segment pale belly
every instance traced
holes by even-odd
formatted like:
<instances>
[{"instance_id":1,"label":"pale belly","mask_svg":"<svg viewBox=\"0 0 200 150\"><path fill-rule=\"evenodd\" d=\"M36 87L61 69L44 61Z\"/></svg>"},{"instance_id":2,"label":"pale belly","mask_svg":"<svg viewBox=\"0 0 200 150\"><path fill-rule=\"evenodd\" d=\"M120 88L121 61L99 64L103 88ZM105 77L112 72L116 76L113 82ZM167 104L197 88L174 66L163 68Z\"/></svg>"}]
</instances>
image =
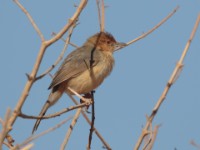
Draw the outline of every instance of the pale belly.
<instances>
[{"instance_id":1,"label":"pale belly","mask_svg":"<svg viewBox=\"0 0 200 150\"><path fill-rule=\"evenodd\" d=\"M80 94L84 94L88 93L97 88L110 73L112 71L114 60L113 62L101 63L94 67L93 68L92 70L87 70L78 76L69 80L67 83L66 89L65 89L67 93L72 94L68 89L68 87L72 88L74 90L78 93Z\"/></svg>"}]
</instances>

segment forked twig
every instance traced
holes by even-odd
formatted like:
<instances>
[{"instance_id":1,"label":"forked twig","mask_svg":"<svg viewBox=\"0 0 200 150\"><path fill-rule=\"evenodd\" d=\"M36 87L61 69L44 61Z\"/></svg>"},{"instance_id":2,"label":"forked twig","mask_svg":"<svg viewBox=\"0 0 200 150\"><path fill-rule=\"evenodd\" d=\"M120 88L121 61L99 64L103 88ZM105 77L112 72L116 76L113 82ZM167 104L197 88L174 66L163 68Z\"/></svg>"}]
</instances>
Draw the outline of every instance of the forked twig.
<instances>
[{"instance_id":1,"label":"forked twig","mask_svg":"<svg viewBox=\"0 0 200 150\"><path fill-rule=\"evenodd\" d=\"M71 38L71 36L73 32L73 30L76 26L76 24L74 23L68 33L68 36L66 40L65 41L64 47L61 53L53 65L50 67L43 73L37 77L36 77L35 81L42 78L53 70L63 58L64 55L66 51Z\"/></svg>"},{"instance_id":2,"label":"forked twig","mask_svg":"<svg viewBox=\"0 0 200 150\"><path fill-rule=\"evenodd\" d=\"M144 146L143 150L152 150L154 144L157 136L158 130L160 126L161 125L156 125L154 128L154 130L152 130L151 136L148 141L148 143Z\"/></svg>"},{"instance_id":3,"label":"forked twig","mask_svg":"<svg viewBox=\"0 0 200 150\"><path fill-rule=\"evenodd\" d=\"M66 119L62 121L58 124L57 125L46 130L36 135L33 135L28 138L22 143L17 146L20 148L21 148L25 146L34 140L48 133L53 131L61 126L67 122L71 119L73 118L71 116Z\"/></svg>"},{"instance_id":4,"label":"forked twig","mask_svg":"<svg viewBox=\"0 0 200 150\"><path fill-rule=\"evenodd\" d=\"M42 42L46 40L45 39L42 33L36 24L34 20L26 9L22 6L18 0L13 0L19 7L24 13L28 18L32 25L35 30L39 36Z\"/></svg>"},{"instance_id":5,"label":"forked twig","mask_svg":"<svg viewBox=\"0 0 200 150\"><path fill-rule=\"evenodd\" d=\"M22 107L26 99L33 84L36 76L38 72L39 68L45 52L48 46L49 46L61 38L69 29L76 21L82 11L85 7L87 3L88 0L81 0L81 1L74 14L71 18L69 22L64 26L56 36L51 39L47 41L45 41L43 37L39 34L41 33L35 25L36 25L32 18L29 14L25 13L25 14L29 19L34 28L39 35L41 39L41 46L33 68L30 75L28 75L28 80L25 85L21 95L14 110L10 119L9 118L8 126L12 127L16 119L20 113ZM19 2L18 0L14 0L21 9L25 11L22 12L27 12L27 11L24 7L20 7L22 6ZM7 136L7 134L10 130L9 129L6 133Z\"/></svg>"},{"instance_id":6,"label":"forked twig","mask_svg":"<svg viewBox=\"0 0 200 150\"><path fill-rule=\"evenodd\" d=\"M95 127L94 125L93 129L98 138L100 139L104 146L107 150L111 150L111 149L110 145L106 142L102 136ZM91 122L89 118L87 117L86 113L82 110L81 112L83 116L89 125L91 126ZM68 95L75 104L78 105L79 104L72 96L68 94Z\"/></svg>"},{"instance_id":7,"label":"forked twig","mask_svg":"<svg viewBox=\"0 0 200 150\"><path fill-rule=\"evenodd\" d=\"M76 48L79 48L79 46L71 42L69 42L69 46L70 45ZM64 42L66 42L66 41L63 37L59 38ZM54 32L52 32L52 36L55 36L58 35Z\"/></svg>"},{"instance_id":8,"label":"forked twig","mask_svg":"<svg viewBox=\"0 0 200 150\"><path fill-rule=\"evenodd\" d=\"M163 92L157 102L154 108L153 109L151 114L149 118L146 123L145 127L143 129L141 134L135 146L134 150L138 150L143 140L146 135L142 133L144 132L143 131L148 131L149 127L157 113L161 105L165 99L171 86L174 84L180 74L181 71L183 66L183 62L186 55L190 46L191 42L193 39L199 25L200 19L200 13L197 18L196 22L189 38L188 42L187 42L185 47L179 60L177 64L174 69L173 73L172 73L170 78L167 83L166 87L165 87Z\"/></svg>"}]
</instances>

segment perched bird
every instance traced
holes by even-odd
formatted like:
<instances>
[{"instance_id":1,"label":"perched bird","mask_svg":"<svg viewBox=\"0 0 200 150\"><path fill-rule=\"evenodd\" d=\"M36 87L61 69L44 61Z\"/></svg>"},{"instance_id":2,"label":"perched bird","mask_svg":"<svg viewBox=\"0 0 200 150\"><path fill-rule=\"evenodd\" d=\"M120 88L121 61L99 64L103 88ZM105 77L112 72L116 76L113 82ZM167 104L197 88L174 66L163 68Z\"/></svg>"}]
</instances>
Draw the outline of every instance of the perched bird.
<instances>
[{"instance_id":1,"label":"perched bird","mask_svg":"<svg viewBox=\"0 0 200 150\"><path fill-rule=\"evenodd\" d=\"M101 32L92 36L79 48L70 53L65 59L53 78L53 80L48 89L52 89L50 94L39 115L40 116L44 116L48 108L55 104L57 102L64 92L73 95L73 93L67 88L69 87L75 91L80 94L86 94L97 88L103 81L111 72L113 68L114 62L113 53L115 49L119 47L122 47L126 44L117 42L114 37L110 34L106 32ZM32 133L37 130L40 123L41 119L38 119L35 124L33 128Z\"/></svg>"}]
</instances>

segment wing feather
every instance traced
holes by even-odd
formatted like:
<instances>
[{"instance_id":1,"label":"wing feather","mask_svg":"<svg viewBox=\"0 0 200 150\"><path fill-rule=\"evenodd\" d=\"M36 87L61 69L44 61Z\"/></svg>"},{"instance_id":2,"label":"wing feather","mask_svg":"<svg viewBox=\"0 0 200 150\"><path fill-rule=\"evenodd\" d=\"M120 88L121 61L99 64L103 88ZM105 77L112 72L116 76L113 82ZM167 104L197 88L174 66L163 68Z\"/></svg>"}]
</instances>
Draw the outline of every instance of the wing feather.
<instances>
[{"instance_id":1,"label":"wing feather","mask_svg":"<svg viewBox=\"0 0 200 150\"><path fill-rule=\"evenodd\" d=\"M77 76L88 69L89 69L90 65L91 57L92 55L93 59L92 67L98 64L99 60L98 55L98 50L94 50L92 54L92 49L94 49L94 47L87 47L89 46L85 47L84 46L82 47L77 49L69 54L62 64L59 69L56 73L51 84L50 85L48 89L50 89L56 86L61 83ZM89 50L87 51L86 52L86 48Z\"/></svg>"}]
</instances>

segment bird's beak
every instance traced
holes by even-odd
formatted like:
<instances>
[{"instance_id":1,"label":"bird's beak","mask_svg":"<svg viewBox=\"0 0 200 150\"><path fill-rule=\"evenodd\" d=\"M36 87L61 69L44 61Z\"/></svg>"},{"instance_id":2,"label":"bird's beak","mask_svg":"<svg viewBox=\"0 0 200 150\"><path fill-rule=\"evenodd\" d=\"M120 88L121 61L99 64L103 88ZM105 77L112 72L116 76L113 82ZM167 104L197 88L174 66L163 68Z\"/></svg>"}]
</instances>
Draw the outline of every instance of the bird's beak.
<instances>
[{"instance_id":1,"label":"bird's beak","mask_svg":"<svg viewBox=\"0 0 200 150\"><path fill-rule=\"evenodd\" d=\"M126 43L118 42L115 44L115 50L113 51L116 51L128 45Z\"/></svg>"}]
</instances>

